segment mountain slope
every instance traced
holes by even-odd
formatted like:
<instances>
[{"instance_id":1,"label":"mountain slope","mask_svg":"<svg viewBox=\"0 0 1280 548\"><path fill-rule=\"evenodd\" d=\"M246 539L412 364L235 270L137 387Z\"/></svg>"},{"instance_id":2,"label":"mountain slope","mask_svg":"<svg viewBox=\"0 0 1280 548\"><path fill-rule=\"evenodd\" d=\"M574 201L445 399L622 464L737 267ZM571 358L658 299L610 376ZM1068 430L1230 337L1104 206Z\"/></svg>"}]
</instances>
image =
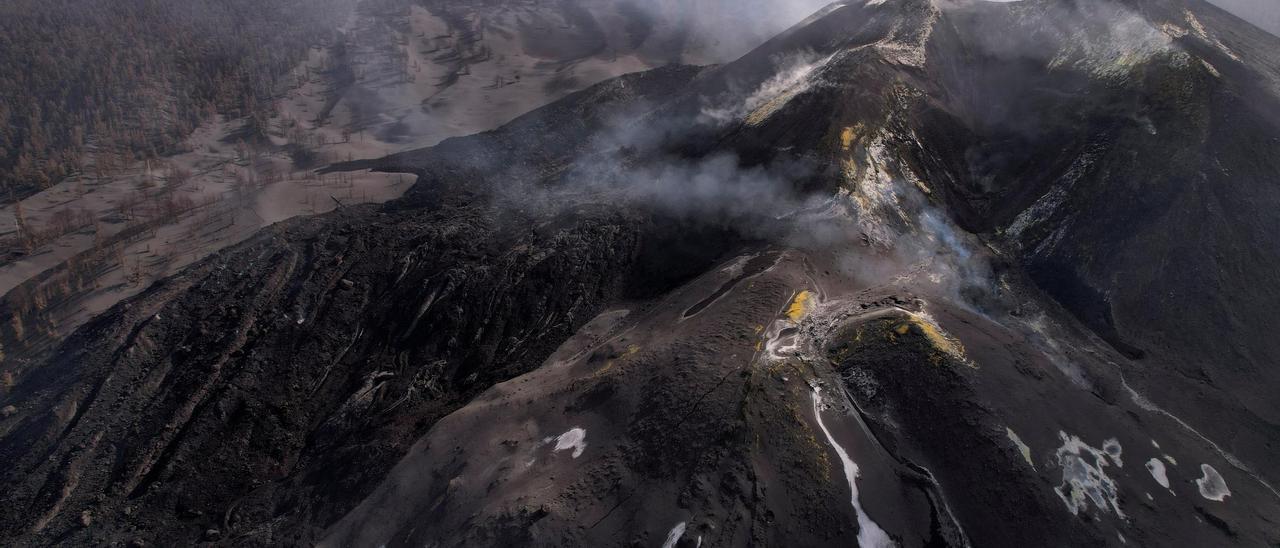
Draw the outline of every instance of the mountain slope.
<instances>
[{"instance_id":1,"label":"mountain slope","mask_svg":"<svg viewBox=\"0 0 1280 548\"><path fill-rule=\"evenodd\" d=\"M1267 152L1279 138L1277 40L1198 1L1154 0L992 3L942 0L872 1L833 5L731 64L705 69L673 67L605 82L489 132L378 160L335 166L416 173L419 182L398 202L285 223L156 287L83 329L50 357L19 371L0 430L8 507L28 509L4 516L5 538L24 544L92 542L367 545L858 545L866 546L1269 545L1280 542L1277 443L1275 344L1266 333L1277 303L1266 279L1277 258L1269 249L1279 167Z\"/></svg>"}]
</instances>

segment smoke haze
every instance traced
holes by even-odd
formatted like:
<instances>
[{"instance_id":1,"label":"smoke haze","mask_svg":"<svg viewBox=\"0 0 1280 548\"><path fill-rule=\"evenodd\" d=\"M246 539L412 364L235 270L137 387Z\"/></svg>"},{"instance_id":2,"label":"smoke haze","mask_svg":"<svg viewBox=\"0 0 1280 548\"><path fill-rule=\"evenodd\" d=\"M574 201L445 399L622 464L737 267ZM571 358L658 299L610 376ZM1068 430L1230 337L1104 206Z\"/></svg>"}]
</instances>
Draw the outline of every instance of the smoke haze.
<instances>
[{"instance_id":1,"label":"smoke haze","mask_svg":"<svg viewBox=\"0 0 1280 548\"><path fill-rule=\"evenodd\" d=\"M1274 35L1280 36L1280 2L1273 0L1209 0L1212 4L1216 5L1233 14Z\"/></svg>"},{"instance_id":2,"label":"smoke haze","mask_svg":"<svg viewBox=\"0 0 1280 548\"><path fill-rule=\"evenodd\" d=\"M831 3L829 0L638 0L623 0L620 4L633 6L654 19L672 25L685 27L691 40L697 45L701 57L711 62L725 62L736 58Z\"/></svg>"}]
</instances>

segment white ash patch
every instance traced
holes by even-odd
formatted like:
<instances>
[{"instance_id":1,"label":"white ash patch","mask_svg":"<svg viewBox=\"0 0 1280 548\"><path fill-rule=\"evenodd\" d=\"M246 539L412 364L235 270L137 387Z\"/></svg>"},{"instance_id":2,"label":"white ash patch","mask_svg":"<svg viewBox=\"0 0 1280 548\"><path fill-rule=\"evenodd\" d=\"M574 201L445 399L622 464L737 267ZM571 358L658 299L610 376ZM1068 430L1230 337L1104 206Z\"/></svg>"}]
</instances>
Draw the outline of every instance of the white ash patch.
<instances>
[{"instance_id":1,"label":"white ash patch","mask_svg":"<svg viewBox=\"0 0 1280 548\"><path fill-rule=\"evenodd\" d=\"M1230 490L1226 484L1224 479L1215 468L1208 464L1201 464L1202 477L1196 480L1201 496L1206 499L1221 502L1227 497L1231 495Z\"/></svg>"},{"instance_id":2,"label":"white ash patch","mask_svg":"<svg viewBox=\"0 0 1280 548\"><path fill-rule=\"evenodd\" d=\"M1093 447L1085 443L1078 437L1059 431L1059 437L1064 444L1055 452L1057 464L1062 468L1062 483L1053 489L1064 502L1073 515L1078 515L1083 510L1087 510L1090 502L1105 513L1113 511L1124 520L1125 515L1118 505L1118 490L1115 481L1107 475L1105 470L1111 463L1112 455L1107 451ZM1111 444L1118 448L1119 444L1114 439L1103 443L1105 447ZM1116 460L1116 467L1122 464Z\"/></svg>"},{"instance_id":3,"label":"white ash patch","mask_svg":"<svg viewBox=\"0 0 1280 548\"><path fill-rule=\"evenodd\" d=\"M1168 479L1165 464L1158 458L1151 458L1146 464L1147 469L1157 483L1166 489L1170 489L1170 484Z\"/></svg>"},{"instance_id":4,"label":"white ash patch","mask_svg":"<svg viewBox=\"0 0 1280 548\"><path fill-rule=\"evenodd\" d=\"M663 548L673 548L676 544L683 536L686 530L687 525L686 522L678 522L669 532L663 544Z\"/></svg>"},{"instance_id":5,"label":"white ash patch","mask_svg":"<svg viewBox=\"0 0 1280 548\"><path fill-rule=\"evenodd\" d=\"M552 452L558 452L572 449L572 458L577 458L581 456L587 445L585 441L586 431L582 428L578 427L574 427L555 438L555 445Z\"/></svg>"}]
</instances>

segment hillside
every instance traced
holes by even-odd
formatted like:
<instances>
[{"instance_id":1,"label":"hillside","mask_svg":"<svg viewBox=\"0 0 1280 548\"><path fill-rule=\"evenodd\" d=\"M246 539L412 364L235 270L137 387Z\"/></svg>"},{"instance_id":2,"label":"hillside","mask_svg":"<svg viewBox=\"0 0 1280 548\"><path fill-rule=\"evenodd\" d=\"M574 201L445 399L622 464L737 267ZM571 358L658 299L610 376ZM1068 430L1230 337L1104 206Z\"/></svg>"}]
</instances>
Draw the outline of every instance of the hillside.
<instances>
[{"instance_id":1,"label":"hillside","mask_svg":"<svg viewBox=\"0 0 1280 548\"><path fill-rule=\"evenodd\" d=\"M263 117L292 67L303 59L309 46L331 35L348 8L349 0L269 0L264 3L234 0L181 4L148 0L103 1L99 0L15 0L0 7L0 108L0 198L7 202L28 196L72 174L93 170L108 171L141 158L155 158L175 151L192 129L218 111Z\"/></svg>"},{"instance_id":2,"label":"hillside","mask_svg":"<svg viewBox=\"0 0 1280 548\"><path fill-rule=\"evenodd\" d=\"M391 140L394 116L369 116L368 138L405 145L398 153L325 165L316 177L411 177L415 181L395 199L282 220L151 284L73 331L9 353L0 404L0 505L0 542L19 545L474 546L1270 546L1279 544L1280 342L1270 335L1280 300L1272 278L1280 201L1280 40L1201 0L872 0L832 4L729 62L707 66L671 64L586 85L487 131L425 143ZM511 28L539 29L523 3L501 3L483 14L412 8L406 25L442 20L451 31L440 45L441 97L467 89L466 76L510 69L483 47L519 37ZM355 98L422 91L386 83L415 65L354 63L356 77L339 100L286 103L362 126ZM539 42L568 66L597 63L617 34L570 9L560 39ZM456 94L434 108L469 104Z\"/></svg>"}]
</instances>

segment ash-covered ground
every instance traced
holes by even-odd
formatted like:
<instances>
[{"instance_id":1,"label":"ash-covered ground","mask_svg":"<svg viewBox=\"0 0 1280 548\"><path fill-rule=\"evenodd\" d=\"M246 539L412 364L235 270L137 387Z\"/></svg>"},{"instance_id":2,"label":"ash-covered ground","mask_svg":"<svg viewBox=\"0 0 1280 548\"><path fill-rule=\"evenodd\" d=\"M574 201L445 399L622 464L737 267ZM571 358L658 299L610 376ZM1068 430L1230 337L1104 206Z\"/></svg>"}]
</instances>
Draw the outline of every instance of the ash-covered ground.
<instances>
[{"instance_id":1,"label":"ash-covered ground","mask_svg":"<svg viewBox=\"0 0 1280 548\"><path fill-rule=\"evenodd\" d=\"M52 351L19 357L0 423L0 456L6 463L0 537L12 544L428 546L1183 546L1269 546L1280 543L1279 386L1274 244L1280 170L1280 40L1198 0L965 1L873 0L833 5L734 62L703 68L675 65L605 81L512 121L497 130L383 158L327 168L413 174L418 180L399 200L280 223L159 283L88 324Z\"/></svg>"}]
</instances>

